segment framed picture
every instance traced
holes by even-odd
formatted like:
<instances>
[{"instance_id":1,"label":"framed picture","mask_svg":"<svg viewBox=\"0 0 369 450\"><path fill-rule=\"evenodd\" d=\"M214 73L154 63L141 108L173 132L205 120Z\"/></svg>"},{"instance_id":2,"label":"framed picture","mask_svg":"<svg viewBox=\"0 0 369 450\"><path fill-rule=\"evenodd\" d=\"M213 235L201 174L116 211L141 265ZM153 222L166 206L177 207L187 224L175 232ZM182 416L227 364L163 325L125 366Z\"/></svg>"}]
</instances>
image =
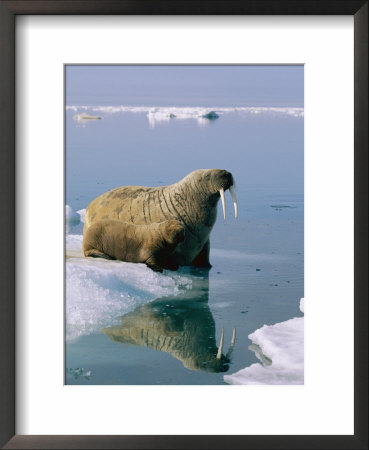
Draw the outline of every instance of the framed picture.
<instances>
[{"instance_id":1,"label":"framed picture","mask_svg":"<svg viewBox=\"0 0 369 450\"><path fill-rule=\"evenodd\" d=\"M231 384L304 385L304 354L302 299L304 295L303 258L303 189L304 181L303 158L304 123L303 110L303 65L65 65L66 131L66 318L66 385L218 385ZM256 333L249 347L235 344L246 342L250 333ZM265 348L271 345L281 349L265 356Z\"/></svg>"},{"instance_id":2,"label":"framed picture","mask_svg":"<svg viewBox=\"0 0 369 450\"><path fill-rule=\"evenodd\" d=\"M367 57L368 5L364 1L310 4L289 2L269 3L178 5L114 2L1 2L1 77L2 201L8 207L2 221L2 325L1 362L1 444L6 448L311 448L367 448L367 149ZM149 235L160 240L160 250L142 257L117 247L119 240L101 246L100 232L109 239L130 232L143 243ZM202 185L213 188L193 218L190 213L200 194L193 194L189 211L179 197L188 187ZM125 197L129 192L130 218L122 218ZM113 194L121 204L108 205ZM333 369L345 354L339 373ZM193 223L201 220L201 237ZM218 411L230 411L220 420Z\"/></svg>"}]
</instances>

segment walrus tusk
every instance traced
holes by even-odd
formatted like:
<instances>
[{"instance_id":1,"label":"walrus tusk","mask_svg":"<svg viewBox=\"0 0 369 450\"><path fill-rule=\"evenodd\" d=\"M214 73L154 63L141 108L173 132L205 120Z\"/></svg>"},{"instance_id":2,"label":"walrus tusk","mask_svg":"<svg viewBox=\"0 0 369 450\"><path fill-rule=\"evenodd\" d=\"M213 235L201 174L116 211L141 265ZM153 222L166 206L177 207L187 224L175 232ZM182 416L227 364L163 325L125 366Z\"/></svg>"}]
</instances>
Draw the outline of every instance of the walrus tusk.
<instances>
[{"instance_id":1,"label":"walrus tusk","mask_svg":"<svg viewBox=\"0 0 369 450\"><path fill-rule=\"evenodd\" d=\"M238 216L238 205L237 200L233 186L230 186L229 190L233 201L235 217L236 219Z\"/></svg>"},{"instance_id":2,"label":"walrus tusk","mask_svg":"<svg viewBox=\"0 0 369 450\"><path fill-rule=\"evenodd\" d=\"M222 188L221 187L219 191L222 203L223 212L224 220L226 220L226 202L225 200L224 189Z\"/></svg>"},{"instance_id":3,"label":"walrus tusk","mask_svg":"<svg viewBox=\"0 0 369 450\"><path fill-rule=\"evenodd\" d=\"M221 358L223 346L224 334L224 328L222 328L222 331L220 340L220 344L218 350L218 352L216 358L219 359Z\"/></svg>"}]
</instances>

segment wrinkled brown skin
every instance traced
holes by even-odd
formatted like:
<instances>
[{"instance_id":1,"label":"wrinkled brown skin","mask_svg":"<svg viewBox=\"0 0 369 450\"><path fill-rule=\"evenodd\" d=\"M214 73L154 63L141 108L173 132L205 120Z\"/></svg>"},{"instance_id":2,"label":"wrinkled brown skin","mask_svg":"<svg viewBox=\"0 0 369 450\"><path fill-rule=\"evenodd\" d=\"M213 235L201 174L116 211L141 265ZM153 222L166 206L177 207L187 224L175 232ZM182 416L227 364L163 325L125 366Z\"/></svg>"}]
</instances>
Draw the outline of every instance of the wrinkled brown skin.
<instances>
[{"instance_id":1,"label":"wrinkled brown skin","mask_svg":"<svg viewBox=\"0 0 369 450\"><path fill-rule=\"evenodd\" d=\"M162 272L163 269L178 270L178 264L174 252L177 245L184 240L185 233L182 224L175 220L170 220L159 223L155 223L148 225L137 225L112 219L106 219L93 223L84 233L82 248L85 256L98 257L136 263L144 263L153 270Z\"/></svg>"},{"instance_id":2,"label":"wrinkled brown skin","mask_svg":"<svg viewBox=\"0 0 369 450\"><path fill-rule=\"evenodd\" d=\"M233 178L231 173L220 169L201 169L192 172L177 183L162 187L124 186L113 189L94 199L87 207L85 219L85 231L90 226L98 221L112 219L140 225L161 222L168 220L178 220L183 224L185 231L185 238L183 242L178 244L174 252L177 264L182 266L193 265L200 267L211 267L209 260L210 241L209 236L216 219L220 188L227 189L233 185Z\"/></svg>"}]
</instances>

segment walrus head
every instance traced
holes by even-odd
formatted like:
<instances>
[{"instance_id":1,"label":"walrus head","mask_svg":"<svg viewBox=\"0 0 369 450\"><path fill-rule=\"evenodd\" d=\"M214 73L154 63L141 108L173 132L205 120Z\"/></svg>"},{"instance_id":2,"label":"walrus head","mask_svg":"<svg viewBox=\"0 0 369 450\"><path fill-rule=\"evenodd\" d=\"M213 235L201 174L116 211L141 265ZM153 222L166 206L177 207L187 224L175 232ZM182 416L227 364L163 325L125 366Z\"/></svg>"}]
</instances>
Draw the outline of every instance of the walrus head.
<instances>
[{"instance_id":1,"label":"walrus head","mask_svg":"<svg viewBox=\"0 0 369 450\"><path fill-rule=\"evenodd\" d=\"M212 199L215 205L220 197L222 204L224 221L226 217L226 202L224 192L229 189L233 202L235 217L236 219L238 216L238 204L234 189L234 182L233 175L228 171L221 169L199 169L189 174L185 179L190 178L195 180L199 190L201 190L209 196L211 201Z\"/></svg>"}]
</instances>

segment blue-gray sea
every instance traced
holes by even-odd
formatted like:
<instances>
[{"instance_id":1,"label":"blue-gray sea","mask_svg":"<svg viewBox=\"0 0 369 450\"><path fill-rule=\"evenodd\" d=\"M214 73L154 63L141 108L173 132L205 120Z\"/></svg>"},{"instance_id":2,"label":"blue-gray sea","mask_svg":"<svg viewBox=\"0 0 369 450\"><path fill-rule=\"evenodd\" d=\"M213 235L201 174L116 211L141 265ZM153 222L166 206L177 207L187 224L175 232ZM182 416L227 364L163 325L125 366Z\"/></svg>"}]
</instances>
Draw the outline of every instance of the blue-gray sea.
<instances>
[{"instance_id":1,"label":"blue-gray sea","mask_svg":"<svg viewBox=\"0 0 369 450\"><path fill-rule=\"evenodd\" d=\"M292 110L280 109L245 110L234 108L223 110L217 105L207 110L220 110L217 118L212 120L199 118L203 109L188 105L189 109L169 117L165 109L148 110L144 108L95 108L91 105L84 108L78 106L66 109L66 182L65 201L71 212L66 221L66 281L65 309L66 331L65 362L67 384L99 385L103 384L202 385L225 384L223 375L233 373L258 361L250 346L248 335L265 324L273 324L301 316L299 301L304 295L304 167L304 117ZM95 197L113 188L124 185L160 186L175 183L194 169L219 168L229 170L234 176L239 212L235 220L230 194L226 191L227 215L225 222L219 203L217 221L211 233L211 271L183 267L176 272L154 273L144 266L114 261L99 261L82 258L78 254L83 227L77 212L84 210ZM223 359L215 358L223 327L224 331ZM102 119L84 120L77 114L99 115ZM235 344L230 346L234 327L236 331Z\"/></svg>"}]
</instances>

